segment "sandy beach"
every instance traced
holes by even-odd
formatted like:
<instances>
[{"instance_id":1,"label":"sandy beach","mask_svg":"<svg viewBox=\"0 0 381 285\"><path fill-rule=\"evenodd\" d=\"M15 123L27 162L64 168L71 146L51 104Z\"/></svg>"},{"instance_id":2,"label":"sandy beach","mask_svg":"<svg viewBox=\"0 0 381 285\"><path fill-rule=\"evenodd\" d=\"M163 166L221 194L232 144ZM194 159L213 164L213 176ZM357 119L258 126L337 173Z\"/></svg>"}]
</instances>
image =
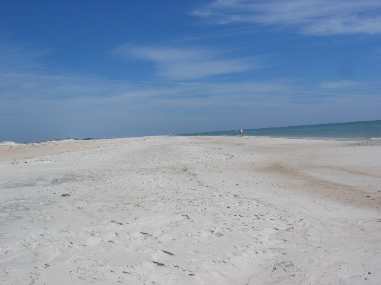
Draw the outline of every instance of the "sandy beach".
<instances>
[{"instance_id":1,"label":"sandy beach","mask_svg":"<svg viewBox=\"0 0 381 285\"><path fill-rule=\"evenodd\" d=\"M140 138L80 141L71 140L36 144L1 144L0 150L0 284L251 284L381 284L381 141L349 141L236 137L146 137Z\"/></svg>"}]
</instances>

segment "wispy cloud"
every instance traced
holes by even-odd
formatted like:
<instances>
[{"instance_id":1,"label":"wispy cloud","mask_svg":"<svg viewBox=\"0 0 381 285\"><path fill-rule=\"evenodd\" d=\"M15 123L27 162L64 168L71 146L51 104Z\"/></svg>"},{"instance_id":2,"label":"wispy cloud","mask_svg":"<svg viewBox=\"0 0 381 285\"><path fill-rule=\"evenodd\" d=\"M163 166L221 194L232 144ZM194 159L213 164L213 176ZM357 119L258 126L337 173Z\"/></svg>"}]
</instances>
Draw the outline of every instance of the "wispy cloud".
<instances>
[{"instance_id":1,"label":"wispy cloud","mask_svg":"<svg viewBox=\"0 0 381 285\"><path fill-rule=\"evenodd\" d=\"M141 96L138 83L131 84L126 80L119 80L105 79L100 77L83 74L79 74L51 72L48 66L44 64L44 57L49 54L46 50L39 50L14 46L14 45L0 43L0 100L19 100L23 99L38 100L46 100L63 101L68 99L88 97L100 97L109 98L114 96L127 95L128 97Z\"/></svg>"},{"instance_id":2,"label":"wispy cloud","mask_svg":"<svg viewBox=\"0 0 381 285\"><path fill-rule=\"evenodd\" d=\"M24 72L33 70L34 72L44 70L45 66L42 59L48 54L48 50L33 50L8 44L4 44L0 43L0 72Z\"/></svg>"},{"instance_id":3,"label":"wispy cloud","mask_svg":"<svg viewBox=\"0 0 381 285\"><path fill-rule=\"evenodd\" d=\"M214 76L244 72L257 67L253 58L229 58L222 54L212 52L206 49L188 48L154 47L146 47L125 45L115 49L113 53L126 58L132 57L149 61L155 65L157 72L160 77L172 80L191 80L204 78Z\"/></svg>"},{"instance_id":4,"label":"wispy cloud","mask_svg":"<svg viewBox=\"0 0 381 285\"><path fill-rule=\"evenodd\" d=\"M94 78L83 76L57 75L37 73L0 73L0 99L17 99L24 98L37 99L64 100L69 98L84 97L97 97L101 96L108 97L120 94L122 94L132 87L125 81L104 80L99 78Z\"/></svg>"},{"instance_id":5,"label":"wispy cloud","mask_svg":"<svg viewBox=\"0 0 381 285\"><path fill-rule=\"evenodd\" d=\"M341 89L352 88L360 86L360 83L356 81L348 80L338 80L336 81L325 81L320 84L320 87L324 89Z\"/></svg>"},{"instance_id":6,"label":"wispy cloud","mask_svg":"<svg viewBox=\"0 0 381 285\"><path fill-rule=\"evenodd\" d=\"M184 48L160 48L129 46L123 46L113 50L117 55L149 60L156 64L160 75L173 80L163 81L156 80L138 83L125 80L115 80L79 75L52 73L45 69L41 59L45 53L24 49L8 49L3 48L0 57L7 59L7 66L3 65L0 69L0 100L40 100L67 101L79 98L88 98L94 102L104 100L114 100L118 98L126 104L140 102L147 104L155 104L161 100L178 102L182 101L187 102L192 99L200 103L209 100L221 100L223 104L230 104L239 98L242 102L250 101L254 99L274 100L280 98L296 101L303 97L305 101L311 98L324 100L328 98L336 97L342 94L348 95L357 93L362 94L374 95L380 86L373 82L366 82L346 80L326 81L313 85L304 86L298 83L273 79L265 80L248 80L238 79L218 81L210 80L195 80L200 78L246 71L256 66L250 61L225 58L223 53L213 52L206 49Z\"/></svg>"},{"instance_id":7,"label":"wispy cloud","mask_svg":"<svg viewBox=\"0 0 381 285\"><path fill-rule=\"evenodd\" d=\"M376 34L381 33L381 1L377 0L269 0L215 0L205 6L193 11L193 15L214 21L221 24L240 23L295 27L304 33L316 35L353 34Z\"/></svg>"},{"instance_id":8,"label":"wispy cloud","mask_svg":"<svg viewBox=\"0 0 381 285\"><path fill-rule=\"evenodd\" d=\"M233 59L224 59L224 54L214 53L206 49L156 48L124 46L113 51L119 55L150 60L158 65L159 74L169 79L182 79L183 83L176 80L155 80L136 83L126 80L114 80L82 74L72 74L52 72L43 64L43 56L47 53L37 50L12 47L10 45L1 45L0 50L0 76L0 102L35 101L53 101L58 102L78 100L80 97L95 102L119 100L125 104L132 104L143 101L147 104L154 104L161 100L181 101L196 98L201 101L213 97L261 96L283 91L286 85L274 82L245 82L227 81L217 84L207 80L187 80L245 71L253 67L253 62L249 60L246 62Z\"/></svg>"}]
</instances>

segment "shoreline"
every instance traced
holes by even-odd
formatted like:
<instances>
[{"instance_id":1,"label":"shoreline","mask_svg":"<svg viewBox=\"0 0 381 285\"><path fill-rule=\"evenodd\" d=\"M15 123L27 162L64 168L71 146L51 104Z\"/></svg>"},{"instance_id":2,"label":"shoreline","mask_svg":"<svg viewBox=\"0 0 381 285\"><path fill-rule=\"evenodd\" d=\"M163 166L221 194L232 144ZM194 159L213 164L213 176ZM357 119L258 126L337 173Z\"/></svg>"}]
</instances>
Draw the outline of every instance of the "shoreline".
<instances>
[{"instance_id":1,"label":"shoreline","mask_svg":"<svg viewBox=\"0 0 381 285\"><path fill-rule=\"evenodd\" d=\"M241 137L240 135L151 135L149 136L137 136L125 137L85 138L74 138L52 139L42 140L27 142L19 142L10 140L0 141L0 146L25 145L32 145L63 142L70 141L94 141L115 140L119 140L138 139L142 138L179 137L201 138L203 137L228 138ZM302 136L283 136L249 135L244 135L243 137L256 138L275 139L298 140L326 141L381 141L381 137L324 137Z\"/></svg>"}]
</instances>

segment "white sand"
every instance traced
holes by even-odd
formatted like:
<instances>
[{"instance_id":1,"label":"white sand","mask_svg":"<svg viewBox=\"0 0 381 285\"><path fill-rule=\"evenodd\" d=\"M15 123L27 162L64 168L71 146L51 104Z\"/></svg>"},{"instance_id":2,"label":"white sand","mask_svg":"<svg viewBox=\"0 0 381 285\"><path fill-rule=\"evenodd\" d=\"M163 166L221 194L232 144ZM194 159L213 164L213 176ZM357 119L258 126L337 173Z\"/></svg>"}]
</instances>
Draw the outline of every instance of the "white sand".
<instances>
[{"instance_id":1,"label":"white sand","mask_svg":"<svg viewBox=\"0 0 381 285\"><path fill-rule=\"evenodd\" d=\"M88 141L70 141L25 145L0 145L0 284L282 284L381 284L381 141L350 142L224 137L154 137L146 138Z\"/></svg>"}]
</instances>

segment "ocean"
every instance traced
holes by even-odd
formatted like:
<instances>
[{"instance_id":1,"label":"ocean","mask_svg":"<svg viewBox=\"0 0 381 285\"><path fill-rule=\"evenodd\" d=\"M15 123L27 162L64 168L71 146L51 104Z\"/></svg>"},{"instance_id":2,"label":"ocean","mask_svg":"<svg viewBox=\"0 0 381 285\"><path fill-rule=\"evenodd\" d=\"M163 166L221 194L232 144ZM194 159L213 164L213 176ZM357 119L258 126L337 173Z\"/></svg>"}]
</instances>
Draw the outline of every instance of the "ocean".
<instances>
[{"instance_id":1,"label":"ocean","mask_svg":"<svg viewBox=\"0 0 381 285\"><path fill-rule=\"evenodd\" d=\"M350 139L362 139L381 138L381 120L377 120L375 121L366 121L342 123L336 123L312 125L305 125L281 127L275 127L251 129L244 130L244 135L255 136L284 137L293 138L315 138ZM199 133L187 134L188 135L211 136L235 136L239 135L239 130L228 130L226 131L216 131Z\"/></svg>"},{"instance_id":2,"label":"ocean","mask_svg":"<svg viewBox=\"0 0 381 285\"><path fill-rule=\"evenodd\" d=\"M248 136L261 136L274 137L297 138L315 138L348 139L381 139L381 120L376 120L374 121L366 121L342 123L336 123L313 125L305 125L281 127L275 127L251 129L245 129L244 134ZM240 135L239 129L235 130L217 131L195 133L177 134L181 136L236 136ZM53 138L29 140L15 140L15 142L7 140L2 141L0 136L0 145L4 144L7 145L17 143L25 143L42 142L52 140L72 139L79 140L88 140L93 138L73 138L69 137L65 138Z\"/></svg>"}]
</instances>

